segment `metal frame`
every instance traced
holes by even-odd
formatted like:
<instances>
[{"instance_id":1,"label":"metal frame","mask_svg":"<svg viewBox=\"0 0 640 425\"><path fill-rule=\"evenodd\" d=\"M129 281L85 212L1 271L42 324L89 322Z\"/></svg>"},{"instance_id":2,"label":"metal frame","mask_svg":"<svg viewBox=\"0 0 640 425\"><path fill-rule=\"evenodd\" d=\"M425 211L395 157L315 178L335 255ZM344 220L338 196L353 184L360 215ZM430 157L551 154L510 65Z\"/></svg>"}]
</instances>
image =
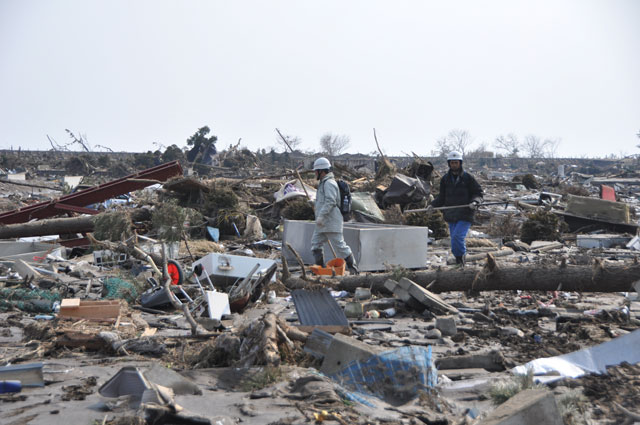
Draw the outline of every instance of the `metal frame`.
<instances>
[{"instance_id":1,"label":"metal frame","mask_svg":"<svg viewBox=\"0 0 640 425\"><path fill-rule=\"evenodd\" d=\"M35 219L50 218L68 212L75 212L91 214L97 214L98 211L87 209L86 206L108 200L122 194L141 189L159 182L165 181L171 177L183 174L183 169L177 160L150 168L134 174L55 199L47 202L43 202L0 214L0 224L10 224L23 223Z\"/></svg>"}]
</instances>

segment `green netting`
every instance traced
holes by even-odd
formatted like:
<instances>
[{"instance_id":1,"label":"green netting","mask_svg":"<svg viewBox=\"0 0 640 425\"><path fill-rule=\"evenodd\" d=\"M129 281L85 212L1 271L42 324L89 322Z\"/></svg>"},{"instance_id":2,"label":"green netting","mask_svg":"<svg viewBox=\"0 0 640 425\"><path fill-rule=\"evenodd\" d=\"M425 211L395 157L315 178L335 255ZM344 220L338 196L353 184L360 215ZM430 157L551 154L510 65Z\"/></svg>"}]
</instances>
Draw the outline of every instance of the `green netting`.
<instances>
[{"instance_id":1,"label":"green netting","mask_svg":"<svg viewBox=\"0 0 640 425\"><path fill-rule=\"evenodd\" d=\"M53 311L53 303L62 299L61 295L57 292L38 289L12 288L0 288L0 311L6 311L16 308L26 312L41 313Z\"/></svg>"},{"instance_id":2,"label":"green netting","mask_svg":"<svg viewBox=\"0 0 640 425\"><path fill-rule=\"evenodd\" d=\"M110 299L123 299L132 304L138 296L138 290L135 285L119 278L113 277L104 278L104 290L106 293L103 298Z\"/></svg>"}]
</instances>

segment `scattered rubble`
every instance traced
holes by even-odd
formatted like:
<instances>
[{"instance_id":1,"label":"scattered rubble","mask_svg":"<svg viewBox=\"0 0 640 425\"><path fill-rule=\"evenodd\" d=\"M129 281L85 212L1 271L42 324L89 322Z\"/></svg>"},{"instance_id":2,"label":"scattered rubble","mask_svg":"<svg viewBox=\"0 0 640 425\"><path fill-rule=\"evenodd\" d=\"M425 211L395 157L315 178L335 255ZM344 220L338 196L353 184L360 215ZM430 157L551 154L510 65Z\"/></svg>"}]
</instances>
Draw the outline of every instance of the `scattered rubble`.
<instances>
[{"instance_id":1,"label":"scattered rubble","mask_svg":"<svg viewBox=\"0 0 640 425\"><path fill-rule=\"evenodd\" d=\"M180 423L197 424L330 423L379 424L620 423L638 421L640 401L637 343L640 314L637 174L616 175L593 164L565 175L535 163L515 173L509 162L471 163L487 197L468 238L467 267L452 268L447 228L440 213L404 212L425 207L441 162L415 158L403 162L383 156L357 164L337 161L336 173L351 184L355 210L344 232L363 274L317 276L309 272L315 183L292 151L288 163L266 162L264 156L234 147L219 154L217 165L196 164L200 176L188 175L177 161L131 173L145 162L121 162L111 175L91 171L110 161L82 156L55 160L77 179L23 162L25 176L1 182L0 247L0 317L6 324L0 332L0 423L51 423L63 419L69 423L138 424ZM69 192L80 180L95 181L95 185Z\"/></svg>"}]
</instances>

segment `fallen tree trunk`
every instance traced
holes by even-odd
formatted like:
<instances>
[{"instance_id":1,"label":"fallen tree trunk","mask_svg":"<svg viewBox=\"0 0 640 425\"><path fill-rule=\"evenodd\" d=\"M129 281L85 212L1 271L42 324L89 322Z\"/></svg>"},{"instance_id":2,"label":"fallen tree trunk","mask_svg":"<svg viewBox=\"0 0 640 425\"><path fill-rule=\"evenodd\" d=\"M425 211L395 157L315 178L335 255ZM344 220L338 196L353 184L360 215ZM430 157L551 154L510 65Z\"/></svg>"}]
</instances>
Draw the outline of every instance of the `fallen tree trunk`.
<instances>
[{"instance_id":1,"label":"fallen tree trunk","mask_svg":"<svg viewBox=\"0 0 640 425\"><path fill-rule=\"evenodd\" d=\"M620 292L633 291L632 284L640 279L640 265L636 264L624 266L606 266L597 260L593 265L578 266L574 265L556 266L535 265L487 269L486 265L482 268L447 269L410 273L406 276L424 288L434 282L428 289L433 292L461 291L474 290L478 291L501 290L528 290L553 291L559 288L564 291L597 292ZM388 279L397 279L396 275L389 273L349 276L339 279L323 280L327 282L334 282L336 289L354 292L357 287L369 287L374 291L387 292L383 283ZM317 285L317 281L305 281L299 278L289 278L285 283L289 289L305 288L310 285Z\"/></svg>"},{"instance_id":2,"label":"fallen tree trunk","mask_svg":"<svg viewBox=\"0 0 640 425\"><path fill-rule=\"evenodd\" d=\"M12 224L4 226L0 226L0 239L7 239L25 237L40 236L62 234L87 233L93 232L95 225L94 221L97 216L83 216L67 218L48 219L27 223ZM134 209L132 212L132 221L139 221L149 220L151 216L149 209Z\"/></svg>"}]
</instances>

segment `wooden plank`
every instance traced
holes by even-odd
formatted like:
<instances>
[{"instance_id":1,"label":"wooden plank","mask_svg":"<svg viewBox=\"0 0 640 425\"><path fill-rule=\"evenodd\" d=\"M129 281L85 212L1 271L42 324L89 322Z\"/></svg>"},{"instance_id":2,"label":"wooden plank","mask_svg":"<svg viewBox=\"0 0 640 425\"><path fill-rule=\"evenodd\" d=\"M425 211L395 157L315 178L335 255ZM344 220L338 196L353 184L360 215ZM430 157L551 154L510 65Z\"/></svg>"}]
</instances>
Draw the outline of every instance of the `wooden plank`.
<instances>
[{"instance_id":1,"label":"wooden plank","mask_svg":"<svg viewBox=\"0 0 640 425\"><path fill-rule=\"evenodd\" d=\"M74 298L70 299L63 299L61 302L61 309L64 308L72 308L79 307L80 305L80 299L78 298Z\"/></svg>"},{"instance_id":2,"label":"wooden plank","mask_svg":"<svg viewBox=\"0 0 640 425\"><path fill-rule=\"evenodd\" d=\"M120 311L120 302L116 300L111 301L81 301L78 307L61 307L59 317L64 318L74 318L97 319L110 319L115 321L119 315Z\"/></svg>"},{"instance_id":3,"label":"wooden plank","mask_svg":"<svg viewBox=\"0 0 640 425\"><path fill-rule=\"evenodd\" d=\"M157 328L146 328L140 337L149 337L155 335L157 331Z\"/></svg>"},{"instance_id":4,"label":"wooden plank","mask_svg":"<svg viewBox=\"0 0 640 425\"><path fill-rule=\"evenodd\" d=\"M309 333L312 333L314 329L319 329L325 332L332 334L340 333L346 335L351 335L351 329L349 326L333 325L307 325L309 326L301 325L294 326L301 331Z\"/></svg>"}]
</instances>

